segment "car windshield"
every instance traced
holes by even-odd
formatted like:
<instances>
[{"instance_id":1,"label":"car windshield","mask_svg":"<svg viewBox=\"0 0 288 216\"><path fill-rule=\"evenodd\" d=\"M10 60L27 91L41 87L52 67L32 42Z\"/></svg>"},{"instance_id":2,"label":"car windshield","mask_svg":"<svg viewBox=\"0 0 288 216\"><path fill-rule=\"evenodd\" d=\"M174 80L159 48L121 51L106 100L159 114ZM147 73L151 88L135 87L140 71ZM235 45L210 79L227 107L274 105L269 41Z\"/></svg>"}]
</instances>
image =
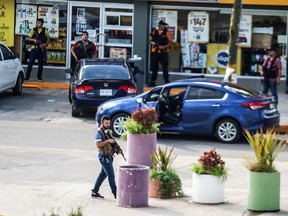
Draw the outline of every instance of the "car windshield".
<instances>
[{"instance_id":1,"label":"car windshield","mask_svg":"<svg viewBox=\"0 0 288 216\"><path fill-rule=\"evenodd\" d=\"M122 65L88 65L83 67L81 72L82 76L81 74L82 79L128 79L130 78L130 74L128 73L128 69L124 65L120 64Z\"/></svg>"},{"instance_id":2,"label":"car windshield","mask_svg":"<svg viewBox=\"0 0 288 216\"><path fill-rule=\"evenodd\" d=\"M224 86L223 87L228 90L243 96L246 97L253 97L259 95L259 92L258 92L254 90L250 89L234 84L230 83L231 84L228 84Z\"/></svg>"}]
</instances>

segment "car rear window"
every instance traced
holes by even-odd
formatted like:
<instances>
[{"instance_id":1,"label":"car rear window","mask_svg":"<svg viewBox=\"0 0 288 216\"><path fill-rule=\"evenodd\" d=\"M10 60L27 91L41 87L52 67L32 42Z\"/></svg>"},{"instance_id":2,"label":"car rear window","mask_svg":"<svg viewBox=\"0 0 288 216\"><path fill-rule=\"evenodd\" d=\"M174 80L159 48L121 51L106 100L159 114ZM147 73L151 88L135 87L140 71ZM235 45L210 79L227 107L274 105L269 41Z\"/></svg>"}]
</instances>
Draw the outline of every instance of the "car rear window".
<instances>
[{"instance_id":1,"label":"car rear window","mask_svg":"<svg viewBox=\"0 0 288 216\"><path fill-rule=\"evenodd\" d=\"M223 87L228 90L237 94L247 97L253 97L259 95L259 92L256 91L251 89L245 88L245 87L230 83L231 84L228 84L224 86Z\"/></svg>"},{"instance_id":2,"label":"car rear window","mask_svg":"<svg viewBox=\"0 0 288 216\"><path fill-rule=\"evenodd\" d=\"M83 67L82 70L81 74L82 79L129 79L130 77L130 75L128 71L128 68L122 64L120 65L88 65Z\"/></svg>"}]
</instances>

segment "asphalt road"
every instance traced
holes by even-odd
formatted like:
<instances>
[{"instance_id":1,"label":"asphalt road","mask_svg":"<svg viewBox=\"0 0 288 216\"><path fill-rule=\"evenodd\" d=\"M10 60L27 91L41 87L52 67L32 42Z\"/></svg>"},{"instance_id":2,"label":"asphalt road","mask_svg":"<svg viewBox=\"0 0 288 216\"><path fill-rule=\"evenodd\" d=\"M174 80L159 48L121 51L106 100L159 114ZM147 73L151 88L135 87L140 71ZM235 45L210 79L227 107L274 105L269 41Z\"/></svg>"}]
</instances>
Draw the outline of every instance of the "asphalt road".
<instances>
[{"instance_id":1,"label":"asphalt road","mask_svg":"<svg viewBox=\"0 0 288 216\"><path fill-rule=\"evenodd\" d=\"M94 141L96 126L93 114L89 113L79 118L72 118L66 90L48 89L41 91L33 89L25 89L20 97L16 97L9 93L0 94L0 215L11 216L41 216L49 213L52 209L62 216L73 208L82 207L85 216L103 215L107 214L120 216L125 215L202 215L216 216L221 215L255 215L249 213L246 208L247 192L247 171L241 160L243 155L252 155L249 145L243 140L239 143L231 145L218 143L216 139L211 137L205 137L185 136L177 134L166 134L158 135L157 145L175 146L175 152L178 156L172 166L178 172L182 180L184 191L187 197L170 200L149 199L149 208L127 209L115 206L115 202L106 181L101 190L101 194L105 196L105 200L99 200L91 199L90 192L100 168L97 159L97 152ZM192 163L196 161L203 152L212 148L216 148L226 162L230 174L227 184L227 202L222 205L210 206L191 203L191 199L192 175L191 170ZM282 202L281 211L276 215L288 215L287 203L288 199L288 164L287 160L288 154L288 148L280 156L276 164L281 172L284 179L281 183ZM115 167L126 164L120 156L115 158ZM126 153L126 141L118 140Z\"/></svg>"}]
</instances>

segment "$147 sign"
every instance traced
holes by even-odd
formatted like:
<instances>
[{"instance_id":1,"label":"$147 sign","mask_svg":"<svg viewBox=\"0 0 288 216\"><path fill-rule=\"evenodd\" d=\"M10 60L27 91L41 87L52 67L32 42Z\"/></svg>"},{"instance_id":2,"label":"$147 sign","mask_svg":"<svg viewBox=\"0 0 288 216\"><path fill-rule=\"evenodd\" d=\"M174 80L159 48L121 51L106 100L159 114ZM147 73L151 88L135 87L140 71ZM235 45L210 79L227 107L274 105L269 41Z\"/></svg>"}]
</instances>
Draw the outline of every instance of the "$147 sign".
<instances>
[{"instance_id":1,"label":"$147 sign","mask_svg":"<svg viewBox=\"0 0 288 216\"><path fill-rule=\"evenodd\" d=\"M193 42L204 43L209 42L209 14L206 12L195 12L191 11L188 15L188 42Z\"/></svg>"}]
</instances>

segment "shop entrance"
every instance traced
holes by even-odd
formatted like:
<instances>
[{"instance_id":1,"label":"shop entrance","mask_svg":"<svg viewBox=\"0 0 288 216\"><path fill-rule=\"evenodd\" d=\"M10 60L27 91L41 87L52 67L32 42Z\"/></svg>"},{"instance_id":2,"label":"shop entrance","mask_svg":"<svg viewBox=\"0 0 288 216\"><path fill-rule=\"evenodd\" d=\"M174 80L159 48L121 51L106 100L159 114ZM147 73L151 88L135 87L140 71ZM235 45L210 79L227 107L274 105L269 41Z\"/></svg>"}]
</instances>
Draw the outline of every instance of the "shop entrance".
<instances>
[{"instance_id":1,"label":"shop entrance","mask_svg":"<svg viewBox=\"0 0 288 216\"><path fill-rule=\"evenodd\" d=\"M81 40L82 31L87 31L89 34L89 40L95 43L98 49L98 57L125 58L131 57L132 53L133 17L133 4L94 3L92 4L88 2L84 3L75 2L71 2L68 12L69 16L69 25L70 27L68 44L70 49L76 41ZM68 67L70 67L74 60L70 52L68 52L70 62L68 62Z\"/></svg>"}]
</instances>

